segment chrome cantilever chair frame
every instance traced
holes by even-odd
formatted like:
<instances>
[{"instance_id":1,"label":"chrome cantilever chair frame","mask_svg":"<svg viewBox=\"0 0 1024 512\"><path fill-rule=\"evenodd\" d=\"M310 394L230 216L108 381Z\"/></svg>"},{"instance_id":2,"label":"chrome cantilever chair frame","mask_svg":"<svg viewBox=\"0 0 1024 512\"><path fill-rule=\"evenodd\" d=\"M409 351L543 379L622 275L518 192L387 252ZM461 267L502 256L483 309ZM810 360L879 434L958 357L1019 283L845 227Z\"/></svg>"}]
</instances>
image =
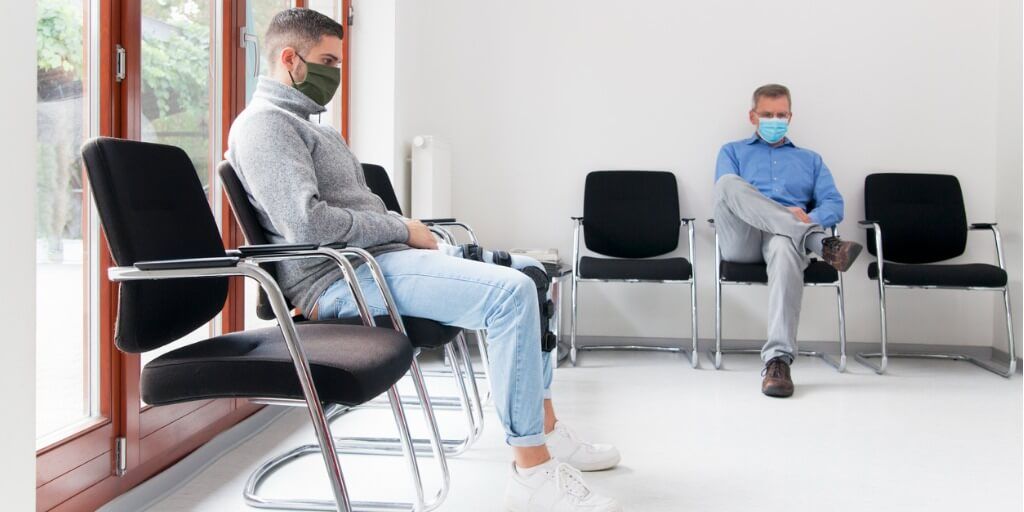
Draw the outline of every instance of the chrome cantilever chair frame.
<instances>
[{"instance_id":1,"label":"chrome cantilever chair frame","mask_svg":"<svg viewBox=\"0 0 1024 512\"><path fill-rule=\"evenodd\" d=\"M273 277L248 258L239 258L238 263L231 267L154 270L143 270L137 267L115 267L108 269L108 278L114 282L167 279L242 276L255 280L266 291L290 356L294 364L304 399L289 401L296 405L308 408L318 442L317 449L307 453L318 451L322 454L331 486L334 501L318 500L292 500L281 502L282 508L332 510L344 512L389 510L426 510L437 507L441 502L424 503L422 483L406 418L396 386L392 386L387 393L391 402L396 424L405 445L405 456L413 475L418 494L416 503L354 502L350 500L344 477L324 410L315 386L309 364L283 294ZM264 500L250 501L247 496L247 503L259 507L269 507L269 502ZM359 286L353 285L352 272L345 275L356 294ZM372 317L366 316L365 320L372 326Z\"/></svg>"},{"instance_id":2,"label":"chrome cantilever chair frame","mask_svg":"<svg viewBox=\"0 0 1024 512\"><path fill-rule=\"evenodd\" d=\"M441 240L451 245L457 245L456 238L449 228L454 227L459 228L466 233L471 243L475 244L479 243L474 231L469 225L462 222L451 220L433 220L427 219L428 225ZM484 369L480 372L471 371L467 373L475 379L484 378L488 383L488 388L482 400L477 402L482 406L490 402L491 394L489 383L489 358L485 330L475 330L474 334L481 359L481 364ZM428 376L440 376L451 375L453 369L429 370L423 373ZM464 334L460 334L463 348L467 346ZM469 358L468 349L463 357Z\"/></svg>"},{"instance_id":3,"label":"chrome cantilever chair frame","mask_svg":"<svg viewBox=\"0 0 1024 512\"><path fill-rule=\"evenodd\" d=\"M721 273L722 260L719 236L713 220L709 219L709 223L715 231L715 252L716 256L715 277L716 310L715 317L715 350L708 350L708 356L713 362L715 369L720 369L722 365L723 354L759 354L761 349L722 349L722 342L722 290L723 285L766 286L767 283L757 282L723 281ZM825 352L806 350L799 350L798 355L819 358L840 372L845 372L847 364L847 344L845 314L845 293L842 272L837 272L837 281L830 283L804 283L804 287L817 287L835 288L836 292L839 342L839 354L837 360ZM831 227L832 236L838 236L838 230Z\"/></svg>"},{"instance_id":4,"label":"chrome cantilever chair frame","mask_svg":"<svg viewBox=\"0 0 1024 512\"><path fill-rule=\"evenodd\" d=\"M450 360L460 393L458 406L466 415L468 430L466 436L460 439L443 439L438 433L436 438L413 440L417 454L437 455L433 445L437 438L444 455L453 456L461 454L481 437L484 419L482 401L475 380L467 377L467 373L472 372L472 362L462 334L455 341L445 345L446 354ZM347 437L335 439L341 453L372 455L401 455L401 439L378 437ZM370 254L361 249L347 248L339 251L362 259L369 268L374 281L384 300L394 327L404 333L405 329L380 267ZM430 405L422 408L433 431L439 432L433 410L438 407L434 400L428 397L423 373L418 364L418 351L416 365L410 370L419 400L403 398L403 405L421 406L425 403ZM338 406L328 412L328 418L331 422L352 409ZM446 485L450 477L446 462L441 464ZM322 247L320 251L334 251Z\"/></svg>"},{"instance_id":5,"label":"chrome cantilever chair frame","mask_svg":"<svg viewBox=\"0 0 1024 512\"><path fill-rule=\"evenodd\" d=\"M430 432L430 440L413 439L406 428L399 430L400 437L396 439L384 438L379 440L355 438L332 438L332 449L337 453L350 453L378 455L412 454L414 463L410 465L417 497L414 510L434 510L444 501L450 489L450 471L447 464L446 451L433 410L429 405L421 408ZM295 258L325 258L334 261L342 270L364 325L375 326L353 268L346 255L363 259L373 272L375 283L382 295L393 327L403 334L407 334L390 292L380 272L375 259L367 252L358 248L333 249L325 246L312 250L290 251L286 254L281 254L248 258L253 262L265 263ZM331 503L323 500L266 498L257 493L260 484L275 471L299 457L320 451L322 444L301 446L265 461L250 476L244 490L244 498L249 505L260 508L299 510L333 510ZM441 477L440 487L430 502L425 501L422 480L415 455L424 452L431 453L436 460ZM430 404L429 394L416 357L414 357L409 371L420 402ZM354 510L411 510L401 503L370 504ZM329 423L352 408L333 404L325 413L325 421ZM265 404L295 406L303 406L302 401L272 399L256 401ZM393 408L396 401L400 405L406 402L398 393L397 384L389 394L388 399ZM388 443L400 446L397 451L390 450Z\"/></svg>"},{"instance_id":6,"label":"chrome cantilever chair frame","mask_svg":"<svg viewBox=\"0 0 1024 512\"><path fill-rule=\"evenodd\" d=\"M879 300L880 330L881 335L880 352L872 353L857 353L855 356L858 361L880 375L886 372L889 358L913 358L967 361L979 367L1003 377L1011 377L1016 371L1017 362L1016 358L1010 302L1008 286L998 287L911 286L887 284L884 278L884 258L882 242L882 229L878 222L868 220L859 222L860 227L874 230L874 238L877 255L878 273L877 287ZM1006 368L999 367L988 361L981 360L969 355L958 353L921 353L889 352L887 346L886 289L938 289L1002 292L1007 334L1009 363ZM993 234L999 268L1006 271L1000 232L995 223L982 225L971 225L969 231L990 230ZM877 365L869 360L880 359Z\"/></svg>"},{"instance_id":7,"label":"chrome cantilever chair frame","mask_svg":"<svg viewBox=\"0 0 1024 512\"><path fill-rule=\"evenodd\" d=\"M571 291L570 360L572 365L576 367L578 351L616 350L621 351L655 351L688 354L692 368L699 367L696 285L696 263L694 218L681 218L681 225L686 225L689 250L689 261L691 265L691 275L689 280L654 280L632 279L591 279L581 278L579 274L579 266L582 255L580 249L580 237L584 222L583 217L573 217L574 222L573 261ZM578 310L578 290L580 282L614 282L668 284L684 284L690 286L691 312L691 349L675 346L637 345L597 345L577 346Z\"/></svg>"}]
</instances>

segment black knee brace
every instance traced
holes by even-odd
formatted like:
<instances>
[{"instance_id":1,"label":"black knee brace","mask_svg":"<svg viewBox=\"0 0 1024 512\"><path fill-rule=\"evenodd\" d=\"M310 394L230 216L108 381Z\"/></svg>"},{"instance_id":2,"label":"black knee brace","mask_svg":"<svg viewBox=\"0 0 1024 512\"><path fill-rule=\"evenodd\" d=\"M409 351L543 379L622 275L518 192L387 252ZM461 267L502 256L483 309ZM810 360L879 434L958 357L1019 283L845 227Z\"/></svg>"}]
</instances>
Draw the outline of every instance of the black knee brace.
<instances>
[{"instance_id":1,"label":"black knee brace","mask_svg":"<svg viewBox=\"0 0 1024 512\"><path fill-rule=\"evenodd\" d=\"M529 266L520 271L525 274L533 281L537 290L540 313L540 323L541 347L544 352L549 352L557 347L557 338L549 329L550 321L554 315L554 305L547 295L550 284L550 278L545 271L537 267ZM484 249L477 244L466 244L461 246L464 259L484 262ZM493 264L510 267L512 263L511 255L505 251L492 251Z\"/></svg>"},{"instance_id":2,"label":"black knee brace","mask_svg":"<svg viewBox=\"0 0 1024 512\"><path fill-rule=\"evenodd\" d=\"M550 283L550 278L545 270L532 266L527 266L520 271L525 274L533 280L537 289L538 298L538 302L540 309L540 330L542 351L549 352L556 348L557 344L557 339L553 333L549 330L550 321L554 315L554 304L547 296Z\"/></svg>"}]
</instances>

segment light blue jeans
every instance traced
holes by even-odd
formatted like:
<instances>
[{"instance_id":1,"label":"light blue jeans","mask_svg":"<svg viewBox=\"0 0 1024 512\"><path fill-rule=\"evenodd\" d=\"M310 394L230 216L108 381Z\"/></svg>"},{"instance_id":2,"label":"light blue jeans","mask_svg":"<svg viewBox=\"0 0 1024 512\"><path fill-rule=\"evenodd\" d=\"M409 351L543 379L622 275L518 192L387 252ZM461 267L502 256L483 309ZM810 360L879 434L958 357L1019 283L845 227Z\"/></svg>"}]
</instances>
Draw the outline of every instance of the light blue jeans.
<instances>
[{"instance_id":1,"label":"light blue jeans","mask_svg":"<svg viewBox=\"0 0 1024 512\"><path fill-rule=\"evenodd\" d=\"M425 318L466 329L486 329L490 362L489 373L492 398L505 431L508 445L522 447L545 445L543 400L549 398L553 373L552 358L541 350L537 289L533 281L517 269L532 265L542 268L534 259L513 255L512 268L463 259L461 247L443 245L437 250L410 249L382 254L376 258L401 315ZM338 281L330 286L318 300L318 319L358 316L357 310L346 282ZM368 268L362 264L356 272L368 306L374 316L387 315L385 304L374 283ZM486 252L485 261L492 261L492 253Z\"/></svg>"}]
</instances>

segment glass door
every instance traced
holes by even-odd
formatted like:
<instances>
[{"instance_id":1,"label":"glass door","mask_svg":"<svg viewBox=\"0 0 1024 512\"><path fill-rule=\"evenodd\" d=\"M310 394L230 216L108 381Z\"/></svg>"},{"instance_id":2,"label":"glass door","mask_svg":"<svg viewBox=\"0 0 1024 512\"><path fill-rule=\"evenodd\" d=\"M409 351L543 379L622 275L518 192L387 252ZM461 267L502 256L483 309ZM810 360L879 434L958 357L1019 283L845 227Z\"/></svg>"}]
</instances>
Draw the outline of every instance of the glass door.
<instances>
[{"instance_id":1,"label":"glass door","mask_svg":"<svg viewBox=\"0 0 1024 512\"><path fill-rule=\"evenodd\" d=\"M241 30L240 47L244 49L244 93L245 103L239 107L247 106L251 99L259 79L268 75L269 61L262 42L266 31L274 15L283 10L293 7L306 7L322 13L341 23L347 27L348 0L307 0L299 2L292 0L246 0L244 8L244 25ZM347 71L347 62L343 62L342 83L334 97L326 107L328 111L312 120L319 123L332 126L345 135L348 82ZM259 294L258 285L251 280L246 280L244 284L244 296L245 328L254 328L275 325L274 321L261 320L256 315L256 305ZM347 61L348 36L346 32L343 59Z\"/></svg>"},{"instance_id":2,"label":"glass door","mask_svg":"<svg viewBox=\"0 0 1024 512\"><path fill-rule=\"evenodd\" d=\"M215 27L216 2L209 0L141 0L141 103L140 114L141 140L180 147L188 154L214 210L218 207L214 190L217 184L213 176L213 169L218 159L219 142L215 128L217 111L213 108L219 93L215 83ZM141 356L141 367L162 354L216 334L218 322L214 320L175 342ZM198 408L198 403L187 408Z\"/></svg>"},{"instance_id":3,"label":"glass door","mask_svg":"<svg viewBox=\"0 0 1024 512\"><path fill-rule=\"evenodd\" d=\"M43 448L99 421L104 414L100 394L97 322L98 232L86 186L79 149L85 140L97 133L97 101L95 43L92 27L92 3L81 0L39 0L37 4L37 204L36 277L37 287L36 428L37 448Z\"/></svg>"}]
</instances>

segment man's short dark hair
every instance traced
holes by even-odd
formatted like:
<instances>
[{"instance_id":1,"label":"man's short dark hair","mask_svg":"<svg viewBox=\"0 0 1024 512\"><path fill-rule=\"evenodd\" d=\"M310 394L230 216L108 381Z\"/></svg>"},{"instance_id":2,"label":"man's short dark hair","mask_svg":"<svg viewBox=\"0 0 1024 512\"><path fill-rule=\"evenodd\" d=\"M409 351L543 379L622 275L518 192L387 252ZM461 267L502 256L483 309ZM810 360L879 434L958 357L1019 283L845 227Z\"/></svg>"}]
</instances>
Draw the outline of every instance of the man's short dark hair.
<instances>
[{"instance_id":1,"label":"man's short dark hair","mask_svg":"<svg viewBox=\"0 0 1024 512\"><path fill-rule=\"evenodd\" d=\"M291 47L301 54L306 52L318 43L323 36L333 36L341 39L345 35L342 25L325 15L313 10L304 8L292 8L280 12L274 16L268 28L264 38L264 44L266 48L266 56L272 68L276 65L277 57L281 50L287 47Z\"/></svg>"},{"instance_id":2,"label":"man's short dark hair","mask_svg":"<svg viewBox=\"0 0 1024 512\"><path fill-rule=\"evenodd\" d=\"M757 88L754 92L752 98L752 110L756 109L758 101L761 97L776 98L784 96L792 107L792 102L789 89L785 86L778 84L768 84Z\"/></svg>"}]
</instances>

